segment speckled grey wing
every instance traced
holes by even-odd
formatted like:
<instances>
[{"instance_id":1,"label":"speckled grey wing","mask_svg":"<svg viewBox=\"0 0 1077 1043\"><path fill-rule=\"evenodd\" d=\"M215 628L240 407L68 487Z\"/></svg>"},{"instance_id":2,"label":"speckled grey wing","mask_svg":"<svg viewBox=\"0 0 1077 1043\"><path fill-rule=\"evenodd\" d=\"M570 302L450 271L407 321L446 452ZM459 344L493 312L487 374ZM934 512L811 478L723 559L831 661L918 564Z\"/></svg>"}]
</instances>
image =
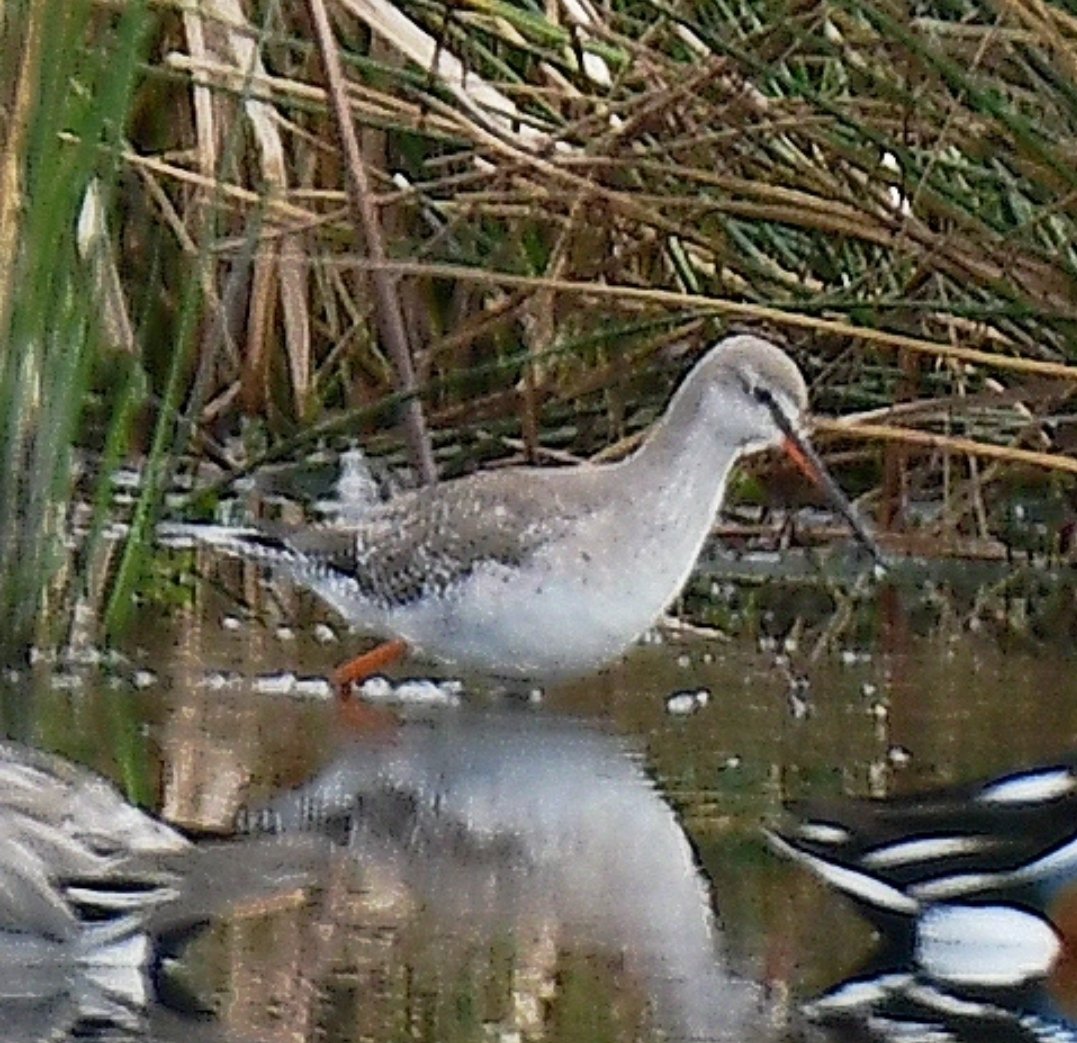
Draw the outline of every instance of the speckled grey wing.
<instances>
[{"instance_id":1,"label":"speckled grey wing","mask_svg":"<svg viewBox=\"0 0 1077 1043\"><path fill-rule=\"evenodd\" d=\"M360 593L385 608L401 607L431 593L440 593L466 578L484 562L518 567L566 531L587 508L585 503L568 507L562 499L551 500L542 472L528 470L509 473L494 472L407 493L372 511L359 528L305 530L284 540L289 548L309 556L328 571L335 572L355 583Z\"/></svg>"}]
</instances>

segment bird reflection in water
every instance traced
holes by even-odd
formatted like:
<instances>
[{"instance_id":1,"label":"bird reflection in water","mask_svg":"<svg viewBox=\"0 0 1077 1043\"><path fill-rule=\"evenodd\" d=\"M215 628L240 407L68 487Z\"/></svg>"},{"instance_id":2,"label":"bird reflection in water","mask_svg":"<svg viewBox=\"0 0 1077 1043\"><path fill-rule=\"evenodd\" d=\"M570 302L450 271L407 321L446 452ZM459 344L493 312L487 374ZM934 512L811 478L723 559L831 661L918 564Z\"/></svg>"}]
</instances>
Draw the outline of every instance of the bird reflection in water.
<instances>
[{"instance_id":1,"label":"bird reflection in water","mask_svg":"<svg viewBox=\"0 0 1077 1043\"><path fill-rule=\"evenodd\" d=\"M451 970L469 949L515 944L513 999L500 1027L527 1035L539 1031L555 1000L553 982L564 988L566 953L589 953L612 961L622 974L614 992L642 994L646 1020L667 1040L769 1040L767 1001L761 987L730 972L706 887L683 829L623 741L581 722L521 711L512 712L462 712L435 722L409 721L395 735L350 745L313 781L246 815L247 829L328 832L341 842L368 898L380 886L387 893L403 894L422 927L422 949ZM600 1005L601 997L592 992L587 1002Z\"/></svg>"}]
</instances>

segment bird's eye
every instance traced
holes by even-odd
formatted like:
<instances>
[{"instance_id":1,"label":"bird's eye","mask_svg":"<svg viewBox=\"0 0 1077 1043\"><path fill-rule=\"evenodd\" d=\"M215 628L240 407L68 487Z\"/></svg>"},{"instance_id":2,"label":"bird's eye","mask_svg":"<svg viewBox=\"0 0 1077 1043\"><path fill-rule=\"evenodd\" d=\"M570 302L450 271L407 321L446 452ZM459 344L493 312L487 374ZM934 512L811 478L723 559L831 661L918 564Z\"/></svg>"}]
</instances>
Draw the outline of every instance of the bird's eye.
<instances>
[{"instance_id":1,"label":"bird's eye","mask_svg":"<svg viewBox=\"0 0 1077 1043\"><path fill-rule=\"evenodd\" d=\"M769 407L774 404L774 398L772 392L764 385L756 383L748 383L747 390L750 397L760 404Z\"/></svg>"}]
</instances>

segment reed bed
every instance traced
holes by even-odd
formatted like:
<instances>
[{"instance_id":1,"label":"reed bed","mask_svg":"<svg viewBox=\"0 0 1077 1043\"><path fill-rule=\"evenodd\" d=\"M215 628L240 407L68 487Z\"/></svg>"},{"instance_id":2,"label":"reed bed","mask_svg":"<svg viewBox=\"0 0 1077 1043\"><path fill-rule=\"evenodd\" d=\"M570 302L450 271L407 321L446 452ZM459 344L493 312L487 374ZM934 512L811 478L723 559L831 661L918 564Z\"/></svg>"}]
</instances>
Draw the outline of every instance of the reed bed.
<instances>
[{"instance_id":1,"label":"reed bed","mask_svg":"<svg viewBox=\"0 0 1077 1043\"><path fill-rule=\"evenodd\" d=\"M432 442L461 471L496 445L521 457L586 456L629 437L655 415L679 368L729 329L759 329L793 351L812 381L820 443L892 543L943 554L1013 540L1014 505L1028 505L1065 556L1074 512L1073 396L1077 383L1077 20L1063 5L1031 0L976 2L637 0L598 7L587 1L308 0L307 4L230 0L22 0L0 15L5 54L22 57L3 73L4 192L0 196L0 348L3 352L5 598L36 613L47 589L91 595L110 625L120 625L142 566L142 548L176 466L212 462L220 485L263 464L355 438L388 453L404 445L417 475L430 475ZM126 545L114 560L57 571L55 551L72 492L68 447L86 451L102 474L124 456L144 468L139 502ZM54 18L71 32L41 34ZM48 349L57 337L80 351Z\"/></svg>"}]
</instances>

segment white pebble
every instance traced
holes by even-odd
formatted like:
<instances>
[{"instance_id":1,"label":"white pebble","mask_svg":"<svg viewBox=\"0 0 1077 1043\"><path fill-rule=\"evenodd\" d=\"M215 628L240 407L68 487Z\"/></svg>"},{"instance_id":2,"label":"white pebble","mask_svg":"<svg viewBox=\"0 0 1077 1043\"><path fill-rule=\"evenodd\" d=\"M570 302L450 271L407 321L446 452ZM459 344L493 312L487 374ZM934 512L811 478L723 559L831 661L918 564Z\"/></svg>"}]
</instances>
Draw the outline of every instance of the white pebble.
<instances>
[{"instance_id":1,"label":"white pebble","mask_svg":"<svg viewBox=\"0 0 1077 1043\"><path fill-rule=\"evenodd\" d=\"M81 675L73 673L55 673L51 679L51 687L57 690L69 691L83 688L84 680Z\"/></svg>"},{"instance_id":2,"label":"white pebble","mask_svg":"<svg viewBox=\"0 0 1077 1043\"><path fill-rule=\"evenodd\" d=\"M545 696L544 690L540 687L535 687L530 690L528 694L528 701L532 704L539 704L544 700Z\"/></svg>"},{"instance_id":3,"label":"white pebble","mask_svg":"<svg viewBox=\"0 0 1077 1043\"><path fill-rule=\"evenodd\" d=\"M665 705L666 712L671 715L689 715L697 710L694 693L680 693L667 697Z\"/></svg>"},{"instance_id":4,"label":"white pebble","mask_svg":"<svg viewBox=\"0 0 1077 1043\"><path fill-rule=\"evenodd\" d=\"M693 714L708 704L710 696L708 689L700 689L692 691L677 692L667 697L665 704L666 712L671 715L682 716Z\"/></svg>"},{"instance_id":5,"label":"white pebble","mask_svg":"<svg viewBox=\"0 0 1077 1043\"><path fill-rule=\"evenodd\" d=\"M887 757L891 764L898 767L904 767L911 761L912 757L911 751L904 747L897 745L890 747L887 753Z\"/></svg>"},{"instance_id":6,"label":"white pebble","mask_svg":"<svg viewBox=\"0 0 1077 1043\"><path fill-rule=\"evenodd\" d=\"M253 690L263 694L276 694L285 695L290 694L294 691L296 680L295 674L288 672L284 672L276 675L260 675L253 680Z\"/></svg>"},{"instance_id":7,"label":"white pebble","mask_svg":"<svg viewBox=\"0 0 1077 1043\"><path fill-rule=\"evenodd\" d=\"M133 686L137 689L145 689L151 687L156 684L158 679L155 673L147 669L139 669L134 672L131 679Z\"/></svg>"},{"instance_id":8,"label":"white pebble","mask_svg":"<svg viewBox=\"0 0 1077 1043\"><path fill-rule=\"evenodd\" d=\"M318 677L295 678L294 693L298 697L325 699L333 697L333 687L327 679Z\"/></svg>"},{"instance_id":9,"label":"white pebble","mask_svg":"<svg viewBox=\"0 0 1077 1043\"><path fill-rule=\"evenodd\" d=\"M861 692L864 698L871 698L877 693L877 687L874 683L868 682L864 682L861 688Z\"/></svg>"},{"instance_id":10,"label":"white pebble","mask_svg":"<svg viewBox=\"0 0 1077 1043\"><path fill-rule=\"evenodd\" d=\"M883 701L875 701L869 708L869 712L872 717L879 721L885 721L889 716L889 708Z\"/></svg>"},{"instance_id":11,"label":"white pebble","mask_svg":"<svg viewBox=\"0 0 1077 1043\"><path fill-rule=\"evenodd\" d=\"M373 702L384 701L391 697L393 689L389 679L381 675L375 675L366 679L360 687L358 693L361 698Z\"/></svg>"},{"instance_id":12,"label":"white pebble","mask_svg":"<svg viewBox=\"0 0 1077 1043\"><path fill-rule=\"evenodd\" d=\"M91 666L100 664L104 657L101 651L91 646L70 647L65 650L62 657L65 661L74 665L82 665Z\"/></svg>"},{"instance_id":13,"label":"white pebble","mask_svg":"<svg viewBox=\"0 0 1077 1043\"><path fill-rule=\"evenodd\" d=\"M221 622L221 627L227 631L237 631L242 628L242 623L240 619L230 615L222 617Z\"/></svg>"},{"instance_id":14,"label":"white pebble","mask_svg":"<svg viewBox=\"0 0 1077 1043\"><path fill-rule=\"evenodd\" d=\"M677 657L677 665L682 668L688 668L691 664L691 658L687 653L683 653Z\"/></svg>"},{"instance_id":15,"label":"white pebble","mask_svg":"<svg viewBox=\"0 0 1077 1043\"><path fill-rule=\"evenodd\" d=\"M444 689L439 683L428 679L412 679L401 682L396 688L393 694L396 700L402 703L421 705L455 705L459 703L459 696L456 692Z\"/></svg>"},{"instance_id":16,"label":"white pebble","mask_svg":"<svg viewBox=\"0 0 1077 1043\"><path fill-rule=\"evenodd\" d=\"M328 644L336 642L338 638L334 630L327 623L321 622L314 626L313 632L315 639L322 644Z\"/></svg>"},{"instance_id":17,"label":"white pebble","mask_svg":"<svg viewBox=\"0 0 1077 1043\"><path fill-rule=\"evenodd\" d=\"M428 706L456 706L461 702L462 682L452 679L441 681L422 678L407 679L394 686L388 678L378 675L365 680L358 690L359 697L370 702L384 702Z\"/></svg>"},{"instance_id":18,"label":"white pebble","mask_svg":"<svg viewBox=\"0 0 1077 1043\"><path fill-rule=\"evenodd\" d=\"M291 627L282 625L277 627L275 631L275 635L278 640L283 642L295 640L295 632Z\"/></svg>"},{"instance_id":19,"label":"white pebble","mask_svg":"<svg viewBox=\"0 0 1077 1043\"><path fill-rule=\"evenodd\" d=\"M210 671L204 674L201 680L201 686L211 691L219 691L236 687L240 681L240 676L233 672Z\"/></svg>"}]
</instances>

